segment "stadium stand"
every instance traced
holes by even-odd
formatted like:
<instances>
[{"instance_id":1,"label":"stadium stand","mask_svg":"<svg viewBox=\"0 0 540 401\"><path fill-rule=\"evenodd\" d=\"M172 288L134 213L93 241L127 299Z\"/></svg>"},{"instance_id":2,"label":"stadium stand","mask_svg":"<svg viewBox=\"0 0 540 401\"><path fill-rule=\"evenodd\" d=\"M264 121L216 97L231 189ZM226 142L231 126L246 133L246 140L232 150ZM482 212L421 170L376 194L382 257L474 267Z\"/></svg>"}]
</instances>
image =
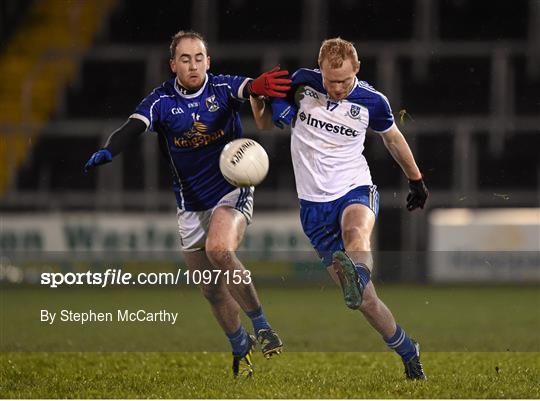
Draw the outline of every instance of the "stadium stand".
<instances>
[{"instance_id":1,"label":"stadium stand","mask_svg":"<svg viewBox=\"0 0 540 401\"><path fill-rule=\"evenodd\" d=\"M45 2L36 1L28 4L25 20L20 29L12 34L0 57L0 75L10 79L3 79L0 85L0 123L4 125L4 131L11 131L4 139L0 148L0 194L6 190L11 180L16 181L13 176L25 160L29 149L44 125L51 117L57 108L56 100L67 82L73 79L80 56L90 45L102 19L112 4L111 0L78 3L71 7L65 7L65 2L57 0Z\"/></svg>"}]
</instances>

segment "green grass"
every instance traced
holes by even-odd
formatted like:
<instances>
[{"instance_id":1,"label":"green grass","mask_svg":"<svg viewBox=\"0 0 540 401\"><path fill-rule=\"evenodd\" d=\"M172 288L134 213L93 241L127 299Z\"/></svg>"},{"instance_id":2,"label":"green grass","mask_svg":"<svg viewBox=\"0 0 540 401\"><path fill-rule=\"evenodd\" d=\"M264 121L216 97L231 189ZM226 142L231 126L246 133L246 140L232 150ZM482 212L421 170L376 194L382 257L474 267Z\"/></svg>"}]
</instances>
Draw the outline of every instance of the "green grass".
<instances>
[{"instance_id":1,"label":"green grass","mask_svg":"<svg viewBox=\"0 0 540 401\"><path fill-rule=\"evenodd\" d=\"M10 353L2 355L2 377L0 383L0 397L5 398L241 398L539 398L540 362L538 353L451 353L441 352L425 353L423 357L429 379L425 382L410 382L403 379L401 362L390 353L286 353L267 362L259 353L255 359L257 372L252 379L233 380L229 372L230 357L228 353Z\"/></svg>"},{"instance_id":2,"label":"green grass","mask_svg":"<svg viewBox=\"0 0 540 401\"><path fill-rule=\"evenodd\" d=\"M335 287L299 288L261 288L259 292L267 315L285 341L286 353L267 362L258 351L255 357L256 374L252 380L232 380L230 370L231 359L225 337L212 317L207 303L195 289L68 289L64 290L2 289L0 295L0 350L0 398L517 398L540 398L540 290L536 287L457 287L383 286L378 291L404 328L421 342L423 351L422 358L429 380L421 383L404 381L402 365L398 357L386 349L380 338L357 313L345 308ZM165 308L180 312L179 322L175 326L137 323L80 325L68 324L50 326L39 322L39 310L65 308L81 311L91 307L97 311L124 307L154 310ZM88 352L96 350L148 352ZM78 352L12 352L17 351L54 351Z\"/></svg>"}]
</instances>

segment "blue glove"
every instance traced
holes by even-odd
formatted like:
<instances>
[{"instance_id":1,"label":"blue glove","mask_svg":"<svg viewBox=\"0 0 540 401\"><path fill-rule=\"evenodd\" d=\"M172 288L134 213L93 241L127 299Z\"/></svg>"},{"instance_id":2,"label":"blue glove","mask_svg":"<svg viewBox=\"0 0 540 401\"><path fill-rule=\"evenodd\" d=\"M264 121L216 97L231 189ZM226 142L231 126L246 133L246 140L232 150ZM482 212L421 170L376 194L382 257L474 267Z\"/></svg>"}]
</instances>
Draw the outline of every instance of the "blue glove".
<instances>
[{"instance_id":1,"label":"blue glove","mask_svg":"<svg viewBox=\"0 0 540 401\"><path fill-rule=\"evenodd\" d=\"M113 157L110 151L106 149L100 149L100 150L96 152L93 154L85 165L84 170L85 173L97 166L111 162Z\"/></svg>"}]
</instances>

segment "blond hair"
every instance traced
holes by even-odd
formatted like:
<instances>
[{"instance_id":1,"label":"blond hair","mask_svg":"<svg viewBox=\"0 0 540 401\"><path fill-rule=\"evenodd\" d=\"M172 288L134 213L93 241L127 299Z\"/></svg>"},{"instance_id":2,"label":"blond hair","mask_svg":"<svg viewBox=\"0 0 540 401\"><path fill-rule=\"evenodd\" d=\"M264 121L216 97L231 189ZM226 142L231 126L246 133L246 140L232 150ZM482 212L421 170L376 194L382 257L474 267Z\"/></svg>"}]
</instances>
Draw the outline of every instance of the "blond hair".
<instances>
[{"instance_id":1,"label":"blond hair","mask_svg":"<svg viewBox=\"0 0 540 401\"><path fill-rule=\"evenodd\" d=\"M321 67L324 60L326 60L331 68L340 68L346 59L350 59L352 65L355 70L359 70L360 64L354 44L339 37L325 40L322 42L319 53L318 60L319 67Z\"/></svg>"},{"instance_id":2,"label":"blond hair","mask_svg":"<svg viewBox=\"0 0 540 401\"><path fill-rule=\"evenodd\" d=\"M176 47L181 40L187 38L192 39L196 39L200 40L203 44L208 53L208 47L206 42L204 38L200 33L193 31L185 31L181 30L175 34L172 38L170 46L170 55L171 59L175 58Z\"/></svg>"}]
</instances>

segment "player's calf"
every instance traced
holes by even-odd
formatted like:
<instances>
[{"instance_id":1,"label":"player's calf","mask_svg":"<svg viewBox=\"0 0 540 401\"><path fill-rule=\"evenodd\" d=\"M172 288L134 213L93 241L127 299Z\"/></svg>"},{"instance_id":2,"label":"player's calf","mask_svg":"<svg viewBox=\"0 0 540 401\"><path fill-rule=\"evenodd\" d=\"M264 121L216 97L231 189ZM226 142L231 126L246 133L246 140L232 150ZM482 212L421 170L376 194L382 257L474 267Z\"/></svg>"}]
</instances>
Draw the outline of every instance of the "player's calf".
<instances>
[{"instance_id":1,"label":"player's calf","mask_svg":"<svg viewBox=\"0 0 540 401\"><path fill-rule=\"evenodd\" d=\"M221 282L217 283L212 282L208 284L202 284L200 287L201 292L205 299L212 305L218 305L222 303L226 300L229 295L227 294L227 290Z\"/></svg>"}]
</instances>

